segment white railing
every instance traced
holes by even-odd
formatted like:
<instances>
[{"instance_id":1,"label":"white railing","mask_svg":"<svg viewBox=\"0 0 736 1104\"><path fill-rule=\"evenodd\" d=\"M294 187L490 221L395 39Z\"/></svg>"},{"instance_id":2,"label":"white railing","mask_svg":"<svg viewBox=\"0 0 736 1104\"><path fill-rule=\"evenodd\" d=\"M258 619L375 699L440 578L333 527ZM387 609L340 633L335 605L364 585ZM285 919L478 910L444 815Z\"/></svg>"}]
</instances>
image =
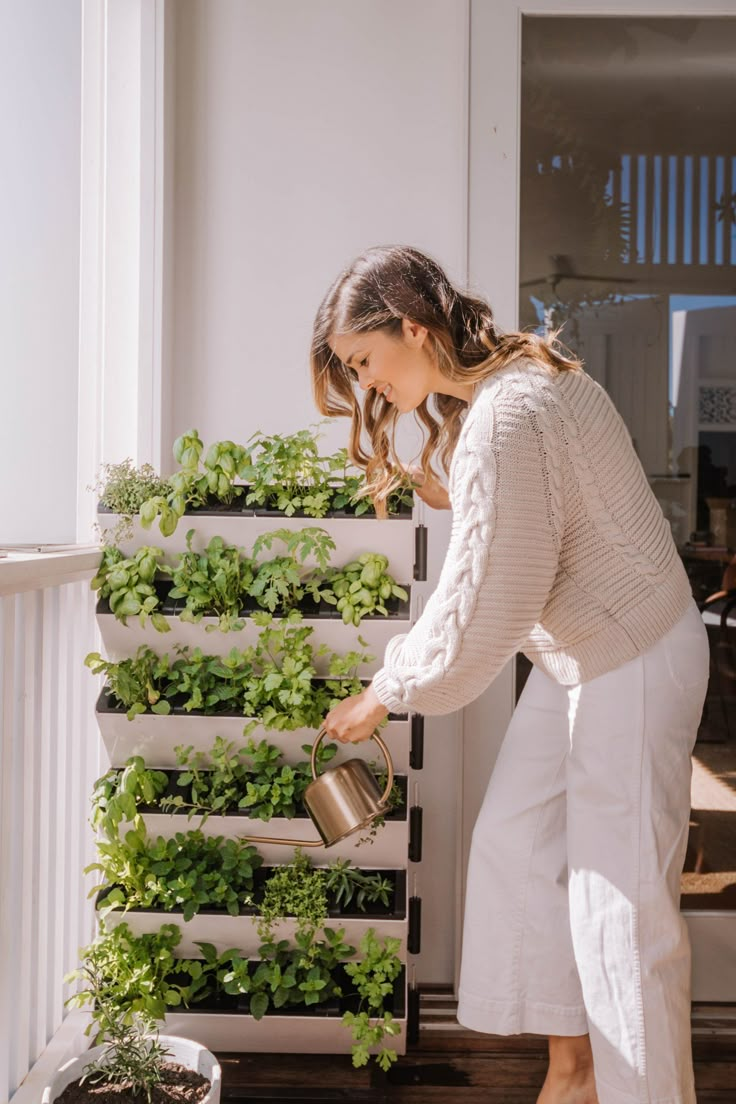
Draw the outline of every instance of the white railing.
<instances>
[{"instance_id":1,"label":"white railing","mask_svg":"<svg viewBox=\"0 0 736 1104\"><path fill-rule=\"evenodd\" d=\"M94 701L99 687L83 664L85 654L100 647L94 612L95 596L88 585L100 558L96 549L80 549L53 555L14 554L0 561L0 972L0 1102L11 1100L32 1066L58 1033L66 1014L64 975L78 964L78 951L93 935L93 904L87 900L82 868L93 858L93 838L87 822L92 781L101 773L100 742L94 716ZM35 1091L27 1100L41 1098ZM16 1099L25 1099L23 1088Z\"/></svg>"}]
</instances>

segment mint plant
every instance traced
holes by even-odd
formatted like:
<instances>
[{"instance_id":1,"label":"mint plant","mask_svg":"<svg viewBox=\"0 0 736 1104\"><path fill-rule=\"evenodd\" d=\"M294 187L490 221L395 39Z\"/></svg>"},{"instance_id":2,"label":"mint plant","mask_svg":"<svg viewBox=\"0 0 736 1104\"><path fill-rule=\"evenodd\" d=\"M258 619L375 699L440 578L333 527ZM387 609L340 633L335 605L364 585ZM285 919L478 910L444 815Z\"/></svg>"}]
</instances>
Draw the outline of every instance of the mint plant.
<instances>
[{"instance_id":1,"label":"mint plant","mask_svg":"<svg viewBox=\"0 0 736 1104\"><path fill-rule=\"evenodd\" d=\"M147 645L140 645L134 656L115 662L107 661L97 652L88 653L83 663L95 674L105 674L113 698L127 708L127 716L130 721L137 715L149 710L158 714L169 714L171 704L161 696L167 683L168 661L166 656L159 658Z\"/></svg>"},{"instance_id":2,"label":"mint plant","mask_svg":"<svg viewBox=\"0 0 736 1104\"><path fill-rule=\"evenodd\" d=\"M275 816L294 817L302 801L304 791L312 778L309 759L292 767L283 763L281 750L263 739L257 744L251 738L244 749L218 735L207 756L181 744L176 747L177 763L185 769L177 774L177 785L190 789L188 802L183 795L173 795L161 800L161 808L172 812L186 808L189 817L200 814L203 822L209 815L240 811L252 818L267 821ZM320 766L326 764L336 753L337 747L321 744L316 757ZM311 752L311 745L301 745L308 756Z\"/></svg>"},{"instance_id":3,"label":"mint plant","mask_svg":"<svg viewBox=\"0 0 736 1104\"><path fill-rule=\"evenodd\" d=\"M160 603L154 584L157 572L162 568L159 562L164 555L163 549L153 547L142 547L130 558L125 558L117 546L105 546L99 568L90 583L91 589L99 592L99 597L108 599L111 612L126 626L128 616L137 616L142 626L149 617L154 628L159 632L169 632L171 627L159 609Z\"/></svg>"},{"instance_id":4,"label":"mint plant","mask_svg":"<svg viewBox=\"0 0 736 1104\"><path fill-rule=\"evenodd\" d=\"M303 1004L308 1007L341 995L341 991L334 979L335 968L342 959L355 953L355 948L344 942L344 929L335 930L324 928L324 939L316 939L314 931L298 933L295 938L296 947L289 947L288 941L267 939L259 949L260 962L256 964L235 954L229 955L229 961L219 968L217 977L226 993L250 996L249 1009L255 1019L261 1019L271 1004L275 1008ZM213 950L200 943L203 953L211 955Z\"/></svg>"},{"instance_id":5,"label":"mint plant","mask_svg":"<svg viewBox=\"0 0 736 1104\"><path fill-rule=\"evenodd\" d=\"M204 551L199 554L191 549L191 542L195 531L192 527L186 534L187 551L182 553L177 564L172 571L174 586L169 592L169 598L186 598L185 607L180 615L182 621L199 622L206 613L218 616L218 625L206 625L207 632L219 630L223 632L241 630L245 623L239 615L254 580L254 566L249 558L241 554L244 550L226 544L221 536L213 536Z\"/></svg>"},{"instance_id":6,"label":"mint plant","mask_svg":"<svg viewBox=\"0 0 736 1104\"><path fill-rule=\"evenodd\" d=\"M237 709L251 680L252 668L251 655L252 649L239 650L234 647L226 657L207 655L197 646L191 651L186 645L176 644L175 648L178 658L171 664L166 694L171 697L180 696L184 698L182 706L188 713L194 710L209 714Z\"/></svg>"},{"instance_id":7,"label":"mint plant","mask_svg":"<svg viewBox=\"0 0 736 1104\"><path fill-rule=\"evenodd\" d=\"M168 911L181 907L185 923L205 907L226 909L230 915L238 916L244 906L253 904L254 873L262 865L262 859L255 847L243 840L207 837L199 830L176 833L170 840L160 836L153 840L148 837L142 817L138 817L124 838L97 842L99 860L88 865L84 872L99 871L104 881L89 894L106 891L100 911L103 916L113 909L144 908Z\"/></svg>"}]
</instances>

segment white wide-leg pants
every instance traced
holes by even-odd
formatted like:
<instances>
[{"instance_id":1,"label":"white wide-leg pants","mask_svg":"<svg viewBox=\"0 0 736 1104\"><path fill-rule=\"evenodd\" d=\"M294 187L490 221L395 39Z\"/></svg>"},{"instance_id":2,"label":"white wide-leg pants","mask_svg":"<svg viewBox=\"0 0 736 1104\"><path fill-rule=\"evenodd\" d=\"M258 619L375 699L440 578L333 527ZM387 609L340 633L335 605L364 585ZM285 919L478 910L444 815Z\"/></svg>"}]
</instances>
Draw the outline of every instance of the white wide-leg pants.
<instances>
[{"instance_id":1,"label":"white wide-leg pants","mask_svg":"<svg viewBox=\"0 0 736 1104\"><path fill-rule=\"evenodd\" d=\"M535 666L528 678L500 750L473 833L468 871L457 1020L471 1029L496 1034L580 1035L590 1032L599 1104L695 1104L691 1050L690 943L679 909L680 879L687 845L690 804L691 758L708 681L709 653L706 630L694 601L677 625L648 651L607 674L573 686L561 686Z\"/></svg>"}]
</instances>

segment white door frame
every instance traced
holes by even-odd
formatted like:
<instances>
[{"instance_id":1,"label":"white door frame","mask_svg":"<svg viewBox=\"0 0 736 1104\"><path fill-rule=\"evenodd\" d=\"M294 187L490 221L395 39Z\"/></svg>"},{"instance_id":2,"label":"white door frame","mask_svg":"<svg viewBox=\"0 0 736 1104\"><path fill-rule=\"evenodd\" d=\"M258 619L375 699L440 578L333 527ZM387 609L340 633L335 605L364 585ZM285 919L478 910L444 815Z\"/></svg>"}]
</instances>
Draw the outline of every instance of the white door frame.
<instances>
[{"instance_id":1,"label":"white door frame","mask_svg":"<svg viewBox=\"0 0 736 1104\"><path fill-rule=\"evenodd\" d=\"M522 16L694 17L692 0L614 0L608 3L591 0L470 0L470 56L468 270L469 284L489 299L501 328L514 330L518 325L521 47ZM466 862L472 828L500 743L514 708L513 663L509 664L485 695L464 711L462 793L458 860L462 875L461 914L464 903ZM719 980L723 967L707 953L709 945L723 949L723 922L731 928L730 947L736 946L736 914L715 914L718 930L713 939L702 937L708 913L686 914L694 944L693 998L697 1000L724 1000ZM705 0L698 8L697 17L736 16L733 0Z\"/></svg>"}]
</instances>

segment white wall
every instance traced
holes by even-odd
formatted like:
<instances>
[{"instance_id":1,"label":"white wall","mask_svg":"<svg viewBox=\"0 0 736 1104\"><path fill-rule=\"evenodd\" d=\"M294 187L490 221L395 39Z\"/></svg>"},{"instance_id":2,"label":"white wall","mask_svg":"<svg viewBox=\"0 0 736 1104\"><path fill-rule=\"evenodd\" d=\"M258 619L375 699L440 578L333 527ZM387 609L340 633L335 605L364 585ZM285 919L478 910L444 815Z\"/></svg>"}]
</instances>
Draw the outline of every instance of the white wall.
<instances>
[{"instance_id":1,"label":"white wall","mask_svg":"<svg viewBox=\"0 0 736 1104\"><path fill-rule=\"evenodd\" d=\"M77 388L78 359L81 21L80 0L0 0L0 255L0 425L5 474L0 482L0 542L73 542L76 538Z\"/></svg>"},{"instance_id":2,"label":"white wall","mask_svg":"<svg viewBox=\"0 0 736 1104\"><path fill-rule=\"evenodd\" d=\"M431 252L459 284L466 279L467 173L468 4L459 0L308 0L177 0L166 33L167 68L173 67L174 105L167 105L167 126L175 126L172 175L173 225L167 231L165 313L167 392L164 397L164 458L177 435L195 425L206 443L226 437L242 442L255 431L291 432L316 420L307 370L312 321L322 296L340 269L365 247L400 241ZM425 939L418 965L419 980L451 981L454 962L456 763L460 719L449 717L428 721L426 768L421 777L420 798L426 807L425 860L419 867L418 892L425 898ZM430 539L430 590L445 552L449 515L433 515ZM346 443L347 421L333 425L323 444L331 449Z\"/></svg>"},{"instance_id":3,"label":"white wall","mask_svg":"<svg viewBox=\"0 0 736 1104\"><path fill-rule=\"evenodd\" d=\"M174 312L172 419L164 455L177 435L195 424L205 440L218 436L241 439L255 429L292 431L314 417L307 368L312 318L325 291L342 266L364 248L378 243L407 242L433 252L456 279L465 276L466 194L466 4L455 0L367 0L347 3L343 0L176 0L176 16L175 279L171 308ZM342 427L333 438L343 443Z\"/></svg>"}]
</instances>

